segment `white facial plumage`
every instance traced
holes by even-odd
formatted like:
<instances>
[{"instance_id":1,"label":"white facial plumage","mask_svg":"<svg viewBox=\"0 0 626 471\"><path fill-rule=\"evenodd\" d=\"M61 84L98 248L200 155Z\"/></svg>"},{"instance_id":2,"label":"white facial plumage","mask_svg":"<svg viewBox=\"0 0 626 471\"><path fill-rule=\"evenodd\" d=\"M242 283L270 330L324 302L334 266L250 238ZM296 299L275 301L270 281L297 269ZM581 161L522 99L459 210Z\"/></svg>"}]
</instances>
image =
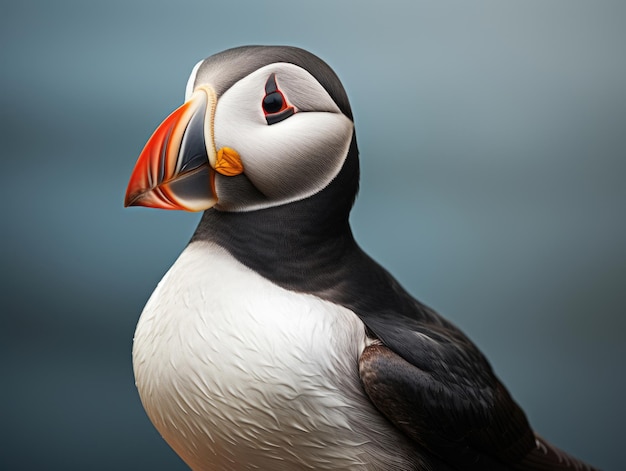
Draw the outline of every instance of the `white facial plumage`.
<instances>
[{"instance_id":1,"label":"white facial plumage","mask_svg":"<svg viewBox=\"0 0 626 471\"><path fill-rule=\"evenodd\" d=\"M230 211L247 211L265 208L304 199L324 189L339 172L348 153L353 133L353 122L342 113L329 94L311 74L302 68L290 63L273 63L259 69L239 80L226 90L218 99L214 119L215 148L229 147L234 148L241 158L244 170L243 175L233 176L216 175L215 186L218 198L216 209ZM262 106L268 80L273 74L278 88L289 105L293 106L295 113L287 118L273 124L268 124ZM195 87L213 84L201 83L195 78L200 65L196 65L189 80L187 95Z\"/></svg>"}]
</instances>

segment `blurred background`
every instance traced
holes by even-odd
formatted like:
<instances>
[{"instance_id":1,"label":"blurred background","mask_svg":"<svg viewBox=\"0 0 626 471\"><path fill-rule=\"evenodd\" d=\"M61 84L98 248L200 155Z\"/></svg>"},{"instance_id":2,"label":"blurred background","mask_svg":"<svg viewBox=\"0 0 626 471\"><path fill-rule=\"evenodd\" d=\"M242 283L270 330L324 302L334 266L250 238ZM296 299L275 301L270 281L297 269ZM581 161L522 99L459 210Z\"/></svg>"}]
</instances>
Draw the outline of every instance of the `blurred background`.
<instances>
[{"instance_id":1,"label":"blurred background","mask_svg":"<svg viewBox=\"0 0 626 471\"><path fill-rule=\"evenodd\" d=\"M626 293L626 3L617 1L336 2L86 1L28 1L4 3L0 20L0 141L2 145L2 256L0 468L14 470L186 470L146 418L133 383L131 347L135 324L154 287L185 246L200 215L121 207L128 178L144 143L163 118L182 102L187 78L196 61L227 48L247 44L288 44L306 48L326 60L343 80L354 110L362 164L362 191L351 218L361 245L419 298L459 325L483 350L539 432L554 443L608 471L623 466L623 425L626 420L626 355L624 297Z\"/></svg>"}]
</instances>

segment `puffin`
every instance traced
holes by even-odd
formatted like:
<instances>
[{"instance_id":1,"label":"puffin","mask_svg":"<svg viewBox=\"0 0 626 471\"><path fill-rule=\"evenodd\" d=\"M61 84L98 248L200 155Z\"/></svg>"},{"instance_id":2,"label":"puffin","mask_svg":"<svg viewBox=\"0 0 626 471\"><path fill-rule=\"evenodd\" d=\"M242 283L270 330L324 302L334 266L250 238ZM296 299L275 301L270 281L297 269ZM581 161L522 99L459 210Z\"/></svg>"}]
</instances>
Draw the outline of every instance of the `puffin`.
<instances>
[{"instance_id":1,"label":"puffin","mask_svg":"<svg viewBox=\"0 0 626 471\"><path fill-rule=\"evenodd\" d=\"M359 188L359 157L353 116L345 89L334 71L321 59L306 50L288 46L241 46L218 53L195 64L187 84L184 104L167 117L148 140L131 174L124 205L204 212L188 244L152 293L138 321L131 352L136 386L148 417L166 442L192 470L391 470L442 471L567 470L590 471L594 468L556 448L534 432L525 415L475 344L449 321L408 293L389 273L362 250L353 235L348 218Z\"/></svg>"}]
</instances>

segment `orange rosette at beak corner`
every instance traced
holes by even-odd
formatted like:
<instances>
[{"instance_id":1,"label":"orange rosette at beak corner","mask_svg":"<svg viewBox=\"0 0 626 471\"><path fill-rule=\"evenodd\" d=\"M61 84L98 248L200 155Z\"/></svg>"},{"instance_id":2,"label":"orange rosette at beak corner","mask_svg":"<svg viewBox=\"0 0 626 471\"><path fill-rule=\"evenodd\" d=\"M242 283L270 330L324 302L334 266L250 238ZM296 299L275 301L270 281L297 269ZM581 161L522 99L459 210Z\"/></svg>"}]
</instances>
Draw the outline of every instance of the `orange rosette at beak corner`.
<instances>
[{"instance_id":1,"label":"orange rosette at beak corner","mask_svg":"<svg viewBox=\"0 0 626 471\"><path fill-rule=\"evenodd\" d=\"M231 176L237 175L243 171L240 157L234 149L226 148L216 151L214 141L213 122L216 104L216 94L210 87L203 86L196 89L190 99L166 118L149 139L140 155L130 178L125 199L125 206L144 206L165 209L180 209L190 211L201 211L214 206L217 202L214 186L215 171Z\"/></svg>"}]
</instances>

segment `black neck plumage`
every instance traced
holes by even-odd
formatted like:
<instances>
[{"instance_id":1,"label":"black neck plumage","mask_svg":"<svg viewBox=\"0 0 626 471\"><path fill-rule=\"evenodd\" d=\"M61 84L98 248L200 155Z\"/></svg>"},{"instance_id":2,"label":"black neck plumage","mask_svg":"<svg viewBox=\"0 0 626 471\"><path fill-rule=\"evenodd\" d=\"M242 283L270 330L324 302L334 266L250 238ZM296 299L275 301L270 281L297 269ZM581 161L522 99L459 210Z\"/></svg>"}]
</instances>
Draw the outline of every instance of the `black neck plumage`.
<instances>
[{"instance_id":1,"label":"black neck plumage","mask_svg":"<svg viewBox=\"0 0 626 471\"><path fill-rule=\"evenodd\" d=\"M345 163L337 177L322 191L306 199L287 204L249 212L225 212L212 209L205 212L191 241L204 240L213 242L228 250L236 259L256 272L279 285L295 291L312 292L326 289L326 284L333 282L332 269L347 254L358 250L349 225L349 214L358 190L359 168L356 142L353 138Z\"/></svg>"}]
</instances>

